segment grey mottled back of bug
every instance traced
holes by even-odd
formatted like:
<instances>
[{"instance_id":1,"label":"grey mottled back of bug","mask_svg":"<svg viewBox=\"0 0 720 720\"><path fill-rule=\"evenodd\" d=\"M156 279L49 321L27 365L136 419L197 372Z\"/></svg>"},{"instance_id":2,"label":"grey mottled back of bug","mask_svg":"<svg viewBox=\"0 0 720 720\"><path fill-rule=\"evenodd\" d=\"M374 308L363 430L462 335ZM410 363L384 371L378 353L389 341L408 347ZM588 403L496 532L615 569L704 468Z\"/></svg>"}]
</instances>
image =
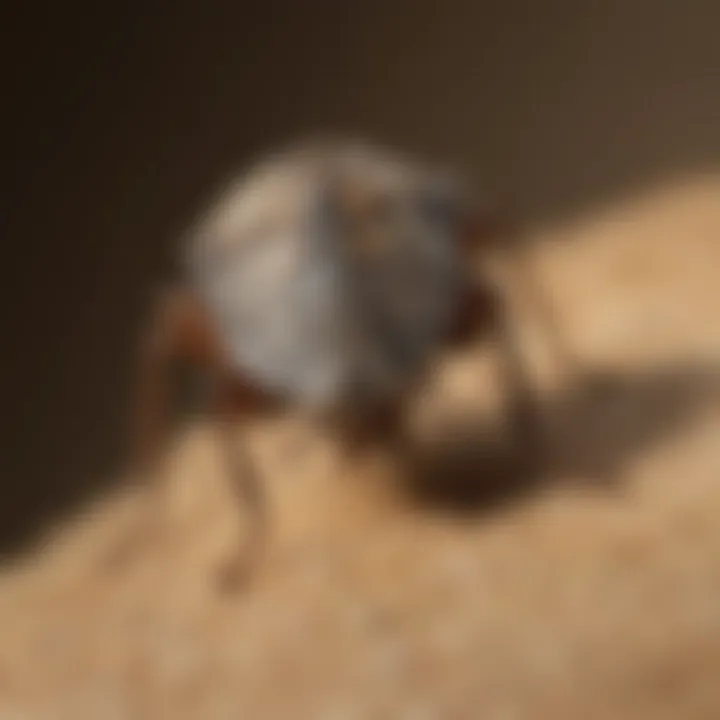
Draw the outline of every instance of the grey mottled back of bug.
<instances>
[{"instance_id":1,"label":"grey mottled back of bug","mask_svg":"<svg viewBox=\"0 0 720 720\"><path fill-rule=\"evenodd\" d=\"M191 278L213 314L237 368L265 388L278 392L301 405L317 408L335 408L382 401L400 392L421 373L441 344L465 281L456 234L460 197L444 180L420 167L370 147L349 143L301 148L266 160L228 189L196 226L187 249Z\"/></svg>"}]
</instances>

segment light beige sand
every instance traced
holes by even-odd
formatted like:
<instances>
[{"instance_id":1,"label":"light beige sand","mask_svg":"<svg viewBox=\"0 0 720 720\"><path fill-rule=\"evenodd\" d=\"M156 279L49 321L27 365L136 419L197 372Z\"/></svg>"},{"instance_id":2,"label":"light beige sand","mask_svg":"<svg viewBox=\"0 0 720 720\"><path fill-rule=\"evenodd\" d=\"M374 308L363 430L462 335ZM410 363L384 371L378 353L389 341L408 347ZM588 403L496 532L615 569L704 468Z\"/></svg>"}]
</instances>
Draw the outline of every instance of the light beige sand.
<instances>
[{"instance_id":1,"label":"light beige sand","mask_svg":"<svg viewBox=\"0 0 720 720\"><path fill-rule=\"evenodd\" d=\"M256 445L277 506L278 537L261 578L248 594L234 598L219 596L211 580L235 533L235 510L224 490L208 428L195 428L178 446L171 466L172 515L164 541L148 547L144 557L115 576L96 573L91 559L132 508L133 498L113 500L63 531L40 557L4 572L0 582L0 720L159 718L334 720L371 719L586 719L715 720L720 714L720 381L712 369L720 364L720 180L706 178L648 191L563 227L543 229L536 256L573 345L588 364L611 374L605 393L591 401L543 374L554 465L541 493L511 496L505 505L463 520L410 504L369 460L350 473L319 439L307 439L300 453L297 427L257 428ZM447 373L448 391L472 399L473 365L466 357ZM614 486L584 483L602 469Z\"/></svg>"}]
</instances>

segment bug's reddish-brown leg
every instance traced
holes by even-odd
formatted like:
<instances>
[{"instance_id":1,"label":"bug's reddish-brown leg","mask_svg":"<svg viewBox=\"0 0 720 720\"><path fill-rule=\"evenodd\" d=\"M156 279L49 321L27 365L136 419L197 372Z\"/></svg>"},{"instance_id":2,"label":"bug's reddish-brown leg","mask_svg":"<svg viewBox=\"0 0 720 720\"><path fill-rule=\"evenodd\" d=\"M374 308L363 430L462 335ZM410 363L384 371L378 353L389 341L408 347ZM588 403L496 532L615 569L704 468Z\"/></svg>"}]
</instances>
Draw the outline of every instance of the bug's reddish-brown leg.
<instances>
[{"instance_id":1,"label":"bug's reddish-brown leg","mask_svg":"<svg viewBox=\"0 0 720 720\"><path fill-rule=\"evenodd\" d=\"M143 506L139 524L112 552L110 560L119 560L148 540L159 528L164 507L163 490L163 457L169 437L171 401L171 379L174 362L182 361L208 373L214 382L211 411L219 418L223 447L229 459L228 468L231 475L231 484L239 499L249 511L250 530L248 547L238 556L245 559L233 561L234 572L226 574L240 577L242 566L251 566L250 559L258 555L264 535L265 515L261 484L245 448L236 442L232 432L234 420L258 410L264 399L229 373L225 355L220 345L211 320L195 296L182 289L169 289L162 294L153 309L140 342L136 404L134 455L134 470L150 494Z\"/></svg>"},{"instance_id":2,"label":"bug's reddish-brown leg","mask_svg":"<svg viewBox=\"0 0 720 720\"><path fill-rule=\"evenodd\" d=\"M171 379L174 362L189 361L200 367L213 365L220 355L211 327L204 312L191 294L180 288L168 288L161 293L152 308L139 340L134 414L132 432L132 471L136 482L142 482L150 496L144 500L139 521L132 529L111 551L108 559L112 564L125 559L129 553L138 548L157 532L161 514L164 506L162 499L163 479L163 455L169 438L171 399Z\"/></svg>"},{"instance_id":3,"label":"bug's reddish-brown leg","mask_svg":"<svg viewBox=\"0 0 720 720\"><path fill-rule=\"evenodd\" d=\"M268 522L268 508L262 480L245 442L238 442L235 432L238 421L244 422L259 411L263 411L268 404L267 398L247 384L220 370L215 377L215 405L214 410L219 426L220 440L230 478L230 484L239 504L245 512L247 523L244 541L221 567L218 580L224 590L233 590L250 581L260 562L266 546Z\"/></svg>"},{"instance_id":4,"label":"bug's reddish-brown leg","mask_svg":"<svg viewBox=\"0 0 720 720\"><path fill-rule=\"evenodd\" d=\"M143 474L156 475L168 437L172 388L170 384L172 367L177 361L190 362L199 367L211 368L218 360L220 353L209 322L201 308L191 295L180 289L170 289L162 293L151 313L150 320L140 341L136 411L135 467Z\"/></svg>"},{"instance_id":5,"label":"bug's reddish-brown leg","mask_svg":"<svg viewBox=\"0 0 720 720\"><path fill-rule=\"evenodd\" d=\"M474 255L485 246L496 245L506 257L506 266L515 291L542 326L556 362L562 373L568 377L578 376L580 368L580 364L575 354L569 346L560 326L558 314L552 305L549 295L542 286L536 269L533 265L523 233L511 213L496 211L479 213L472 217L467 232L469 251Z\"/></svg>"},{"instance_id":6,"label":"bug's reddish-brown leg","mask_svg":"<svg viewBox=\"0 0 720 720\"><path fill-rule=\"evenodd\" d=\"M517 290L524 298L525 304L532 312L544 329L546 338L557 366L564 375L569 378L577 377L580 372L580 362L568 344L567 339L561 329L557 312L553 307L548 295L541 286L537 273L526 253L515 251L510 263L509 268L514 278L514 284Z\"/></svg>"},{"instance_id":7,"label":"bug's reddish-brown leg","mask_svg":"<svg viewBox=\"0 0 720 720\"><path fill-rule=\"evenodd\" d=\"M509 314L508 305L496 291L495 295L494 326L494 336L500 352L500 371L503 384L508 397L511 428L521 458L533 464L539 460L540 446L540 426L539 407L536 394L532 389L528 371L528 366L523 357L517 333L517 326Z\"/></svg>"},{"instance_id":8,"label":"bug's reddish-brown leg","mask_svg":"<svg viewBox=\"0 0 720 720\"><path fill-rule=\"evenodd\" d=\"M460 344L467 342L480 333L490 332L500 351L500 374L510 405L510 418L514 438L522 449L523 458L539 460L540 446L540 429L539 406L527 373L527 365L523 359L516 324L510 316L509 303L498 289L488 281L476 281L457 323L453 340ZM522 295L540 319L553 346L554 353L566 373L576 372L578 364L573 354L567 346L548 298L541 288L537 275L529 260L518 227L511 214L492 209L470 213L464 232L465 248L469 261L473 266L485 248L495 247L503 250L516 291Z\"/></svg>"},{"instance_id":9,"label":"bug's reddish-brown leg","mask_svg":"<svg viewBox=\"0 0 720 720\"><path fill-rule=\"evenodd\" d=\"M539 451L539 410L516 334L514 321L509 315L508 304L498 289L488 282L477 282L473 288L466 303L453 339L458 344L469 343L480 335L488 336L496 342L499 353L499 367L501 382L508 400L511 431L523 459L536 461Z\"/></svg>"}]
</instances>

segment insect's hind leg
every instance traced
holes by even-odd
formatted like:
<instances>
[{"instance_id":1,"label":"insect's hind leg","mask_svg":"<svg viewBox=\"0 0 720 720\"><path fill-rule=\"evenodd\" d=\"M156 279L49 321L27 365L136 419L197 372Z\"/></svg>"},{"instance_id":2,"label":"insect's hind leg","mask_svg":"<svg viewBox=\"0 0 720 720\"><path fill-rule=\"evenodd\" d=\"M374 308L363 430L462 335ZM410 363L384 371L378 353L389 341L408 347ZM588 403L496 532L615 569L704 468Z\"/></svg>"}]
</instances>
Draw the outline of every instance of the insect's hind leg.
<instances>
[{"instance_id":1,"label":"insect's hind leg","mask_svg":"<svg viewBox=\"0 0 720 720\"><path fill-rule=\"evenodd\" d=\"M536 470L542 461L542 427L538 392L532 386L527 360L523 355L518 335L516 322L510 315L507 301L496 293L495 315L494 319L496 340L500 354L500 370L504 387L508 401L508 410L511 435L514 442L518 460L523 468Z\"/></svg>"},{"instance_id":2,"label":"insect's hind leg","mask_svg":"<svg viewBox=\"0 0 720 720\"><path fill-rule=\"evenodd\" d=\"M527 362L523 356L518 335L516 322L511 315L508 301L499 288L489 281L480 281L475 286L469 312L474 319L470 324L474 325L475 333L482 333L494 341L498 352L500 380L508 405L509 428L517 457L523 468L536 469L541 461L542 441L540 409L537 392L533 389Z\"/></svg>"},{"instance_id":3,"label":"insect's hind leg","mask_svg":"<svg viewBox=\"0 0 720 720\"><path fill-rule=\"evenodd\" d=\"M268 504L263 481L252 457L245 437L238 439L235 432L236 421L240 421L241 432L247 419L270 408L269 399L238 378L219 370L214 377L213 414L218 424L219 438L231 489L236 498L239 508L245 512L247 524L244 542L239 543L236 549L219 569L218 580L222 590L231 591L245 585L252 579L266 549L269 523Z\"/></svg>"},{"instance_id":4,"label":"insect's hind leg","mask_svg":"<svg viewBox=\"0 0 720 720\"><path fill-rule=\"evenodd\" d=\"M211 323L195 297L182 287L170 287L161 293L152 307L139 340L135 386L135 402L132 432L131 469L134 481L140 484L147 496L142 498L138 522L115 543L104 561L112 566L121 563L159 534L165 509L163 461L173 419L172 415L173 395L172 378L175 365L179 362L189 363L198 369L208 369L216 364L220 355Z\"/></svg>"}]
</instances>

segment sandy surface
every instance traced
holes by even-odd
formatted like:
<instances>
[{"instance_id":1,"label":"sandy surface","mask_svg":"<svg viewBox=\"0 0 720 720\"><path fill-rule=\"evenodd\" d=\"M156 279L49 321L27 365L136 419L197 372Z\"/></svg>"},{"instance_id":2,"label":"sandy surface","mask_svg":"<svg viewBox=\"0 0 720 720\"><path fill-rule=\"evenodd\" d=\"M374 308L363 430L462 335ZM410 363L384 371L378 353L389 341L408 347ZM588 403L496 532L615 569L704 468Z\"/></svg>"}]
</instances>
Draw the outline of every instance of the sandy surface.
<instances>
[{"instance_id":1,"label":"sandy surface","mask_svg":"<svg viewBox=\"0 0 720 720\"><path fill-rule=\"evenodd\" d=\"M214 570L234 540L236 512L224 486L209 428L193 427L175 448L170 471L170 509L164 537L120 573L99 573L94 558L109 536L134 511L133 497L110 500L59 532L40 554L3 571L0 580L0 720L162 718L334 720L371 719L681 719L720 718L720 355L720 181L705 178L651 190L563 226L538 231L537 259L571 342L590 371L605 373L603 390L591 393L582 382L552 375L551 363L537 355L551 465L531 488L511 479L476 499L476 512L457 515L437 502L418 503L391 481L392 468L380 456L347 468L326 443L290 425L256 428L252 438L276 505L277 537L257 584L243 596L222 596L212 582ZM481 403L472 356L448 365L440 384L452 402ZM479 486L486 482L480 462L474 472Z\"/></svg>"}]
</instances>

